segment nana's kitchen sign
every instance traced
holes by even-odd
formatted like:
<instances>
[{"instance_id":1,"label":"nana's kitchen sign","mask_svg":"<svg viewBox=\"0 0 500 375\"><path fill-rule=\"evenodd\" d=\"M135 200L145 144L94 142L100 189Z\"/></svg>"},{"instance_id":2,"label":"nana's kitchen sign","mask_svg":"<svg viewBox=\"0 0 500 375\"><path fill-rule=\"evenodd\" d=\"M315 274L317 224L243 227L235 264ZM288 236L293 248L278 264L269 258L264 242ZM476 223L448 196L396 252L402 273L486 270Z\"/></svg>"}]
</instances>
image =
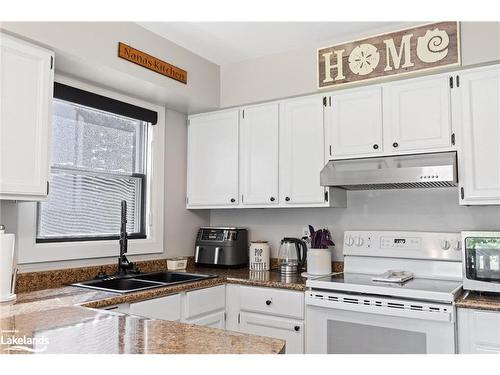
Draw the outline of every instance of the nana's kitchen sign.
<instances>
[{"instance_id":1,"label":"nana's kitchen sign","mask_svg":"<svg viewBox=\"0 0 500 375\"><path fill-rule=\"evenodd\" d=\"M459 31L459 22L439 22L381 35L318 49L318 88L324 88L362 81L438 68L460 64Z\"/></svg>"}]
</instances>

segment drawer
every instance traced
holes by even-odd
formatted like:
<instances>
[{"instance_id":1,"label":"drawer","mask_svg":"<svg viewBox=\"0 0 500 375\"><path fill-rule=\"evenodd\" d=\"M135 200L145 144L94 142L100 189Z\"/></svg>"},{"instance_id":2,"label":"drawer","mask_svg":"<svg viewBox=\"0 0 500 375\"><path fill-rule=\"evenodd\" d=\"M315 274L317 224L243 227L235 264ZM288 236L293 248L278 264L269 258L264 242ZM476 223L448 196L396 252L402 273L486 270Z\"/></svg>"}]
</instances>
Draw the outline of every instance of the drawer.
<instances>
[{"instance_id":1,"label":"drawer","mask_svg":"<svg viewBox=\"0 0 500 375\"><path fill-rule=\"evenodd\" d=\"M240 319L240 331L246 333L286 340L286 354L304 354L304 322L301 320L297 320L260 314L242 312Z\"/></svg>"},{"instance_id":2,"label":"drawer","mask_svg":"<svg viewBox=\"0 0 500 375\"><path fill-rule=\"evenodd\" d=\"M304 319L304 293L300 292L286 290L282 290L270 288L246 287L242 286L240 289L240 310L276 315L300 319Z\"/></svg>"},{"instance_id":3,"label":"drawer","mask_svg":"<svg viewBox=\"0 0 500 375\"><path fill-rule=\"evenodd\" d=\"M176 295L167 296L130 304L129 313L133 315L136 315L154 319L172 320L176 321L181 319L181 298L180 294L174 294Z\"/></svg>"},{"instance_id":4,"label":"drawer","mask_svg":"<svg viewBox=\"0 0 500 375\"><path fill-rule=\"evenodd\" d=\"M185 298L185 318L187 319L219 310L225 310L225 285L218 286L187 292Z\"/></svg>"}]
</instances>

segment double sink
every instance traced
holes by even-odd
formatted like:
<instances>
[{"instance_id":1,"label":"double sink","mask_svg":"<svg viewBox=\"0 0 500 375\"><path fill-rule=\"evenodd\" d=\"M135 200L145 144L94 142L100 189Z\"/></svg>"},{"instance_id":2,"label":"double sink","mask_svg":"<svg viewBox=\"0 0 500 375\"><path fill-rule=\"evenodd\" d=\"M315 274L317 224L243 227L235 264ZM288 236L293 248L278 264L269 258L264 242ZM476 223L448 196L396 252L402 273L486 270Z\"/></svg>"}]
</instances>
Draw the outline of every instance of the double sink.
<instances>
[{"instance_id":1,"label":"double sink","mask_svg":"<svg viewBox=\"0 0 500 375\"><path fill-rule=\"evenodd\" d=\"M121 276L114 276L106 278L71 284L74 286L104 291L120 293L136 292L138 291L186 283L208 279L216 277L217 276L212 275L195 274L182 272L166 272L159 272Z\"/></svg>"}]
</instances>

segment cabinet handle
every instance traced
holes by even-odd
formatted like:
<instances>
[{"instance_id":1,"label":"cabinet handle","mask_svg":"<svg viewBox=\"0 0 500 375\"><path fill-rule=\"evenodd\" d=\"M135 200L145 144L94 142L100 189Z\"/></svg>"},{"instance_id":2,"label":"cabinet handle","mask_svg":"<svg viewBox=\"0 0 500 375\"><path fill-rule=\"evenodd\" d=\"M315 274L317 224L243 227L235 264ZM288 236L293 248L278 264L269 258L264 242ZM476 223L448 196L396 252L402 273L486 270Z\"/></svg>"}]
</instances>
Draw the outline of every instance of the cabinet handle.
<instances>
[{"instance_id":1,"label":"cabinet handle","mask_svg":"<svg viewBox=\"0 0 500 375\"><path fill-rule=\"evenodd\" d=\"M272 301L270 300L266 300L266 302L265 302L267 306L271 305Z\"/></svg>"},{"instance_id":2,"label":"cabinet handle","mask_svg":"<svg viewBox=\"0 0 500 375\"><path fill-rule=\"evenodd\" d=\"M270 197L270 201L273 202L275 201L275 198L274 197Z\"/></svg>"},{"instance_id":3,"label":"cabinet handle","mask_svg":"<svg viewBox=\"0 0 500 375\"><path fill-rule=\"evenodd\" d=\"M46 183L47 197L49 195L50 185L49 181L47 181Z\"/></svg>"},{"instance_id":4,"label":"cabinet handle","mask_svg":"<svg viewBox=\"0 0 500 375\"><path fill-rule=\"evenodd\" d=\"M288 197L285 197L285 201L288 201L286 202L290 201L290 197L286 196Z\"/></svg>"},{"instance_id":5,"label":"cabinet handle","mask_svg":"<svg viewBox=\"0 0 500 375\"><path fill-rule=\"evenodd\" d=\"M294 326L294 330L297 331L301 330L300 329L300 326Z\"/></svg>"},{"instance_id":6,"label":"cabinet handle","mask_svg":"<svg viewBox=\"0 0 500 375\"><path fill-rule=\"evenodd\" d=\"M394 142L393 145L394 148L397 148L399 146L397 142Z\"/></svg>"},{"instance_id":7,"label":"cabinet handle","mask_svg":"<svg viewBox=\"0 0 500 375\"><path fill-rule=\"evenodd\" d=\"M374 144L373 147L373 149L377 150L379 148L378 144Z\"/></svg>"},{"instance_id":8,"label":"cabinet handle","mask_svg":"<svg viewBox=\"0 0 500 375\"><path fill-rule=\"evenodd\" d=\"M230 202L233 203L235 203L235 199L233 198L231 198Z\"/></svg>"}]
</instances>

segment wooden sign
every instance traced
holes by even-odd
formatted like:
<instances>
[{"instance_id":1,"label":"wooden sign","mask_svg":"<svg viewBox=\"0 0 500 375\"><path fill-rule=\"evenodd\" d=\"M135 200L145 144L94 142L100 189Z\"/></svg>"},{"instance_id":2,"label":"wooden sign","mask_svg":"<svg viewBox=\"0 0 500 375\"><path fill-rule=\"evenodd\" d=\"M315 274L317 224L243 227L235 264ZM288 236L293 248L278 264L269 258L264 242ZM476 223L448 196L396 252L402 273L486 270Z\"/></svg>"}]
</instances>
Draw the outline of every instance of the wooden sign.
<instances>
[{"instance_id":1,"label":"wooden sign","mask_svg":"<svg viewBox=\"0 0 500 375\"><path fill-rule=\"evenodd\" d=\"M143 52L123 43L119 42L118 49L118 55L119 57L139 65L175 80L185 84L187 84L187 71L184 70Z\"/></svg>"},{"instance_id":2,"label":"wooden sign","mask_svg":"<svg viewBox=\"0 0 500 375\"><path fill-rule=\"evenodd\" d=\"M318 87L323 88L392 76L451 66L460 64L459 22L439 22L399 31L318 49Z\"/></svg>"}]
</instances>

